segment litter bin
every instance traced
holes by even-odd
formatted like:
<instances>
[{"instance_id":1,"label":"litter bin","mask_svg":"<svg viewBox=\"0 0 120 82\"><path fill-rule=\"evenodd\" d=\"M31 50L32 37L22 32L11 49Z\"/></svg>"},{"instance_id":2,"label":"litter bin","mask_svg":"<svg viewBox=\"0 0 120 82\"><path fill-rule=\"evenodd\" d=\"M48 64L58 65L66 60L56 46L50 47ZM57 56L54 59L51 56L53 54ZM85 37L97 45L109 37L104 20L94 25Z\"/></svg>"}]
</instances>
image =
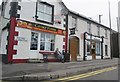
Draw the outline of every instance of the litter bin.
<instances>
[{"instance_id":1,"label":"litter bin","mask_svg":"<svg viewBox=\"0 0 120 82\"><path fill-rule=\"evenodd\" d=\"M70 62L70 53L69 52L65 53L64 51L64 61L66 62Z\"/></svg>"},{"instance_id":2,"label":"litter bin","mask_svg":"<svg viewBox=\"0 0 120 82\"><path fill-rule=\"evenodd\" d=\"M48 62L48 58L47 54L44 54L43 57L44 63L47 63Z\"/></svg>"}]
</instances>

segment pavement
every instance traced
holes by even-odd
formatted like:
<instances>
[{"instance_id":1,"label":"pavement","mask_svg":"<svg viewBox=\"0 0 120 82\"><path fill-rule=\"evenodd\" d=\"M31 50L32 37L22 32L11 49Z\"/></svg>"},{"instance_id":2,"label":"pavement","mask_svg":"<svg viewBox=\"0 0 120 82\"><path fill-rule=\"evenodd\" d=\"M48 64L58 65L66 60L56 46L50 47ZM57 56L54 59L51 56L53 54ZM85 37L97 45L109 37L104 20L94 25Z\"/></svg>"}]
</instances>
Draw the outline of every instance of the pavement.
<instances>
[{"instance_id":1,"label":"pavement","mask_svg":"<svg viewBox=\"0 0 120 82\"><path fill-rule=\"evenodd\" d=\"M2 67L2 79L5 80L9 80L14 81L12 80L16 81L14 80L26 81L30 80L31 82L31 80L38 81L38 80L40 81L54 79L63 77L70 76L78 74L80 74L93 71L100 69L106 68L108 67L117 66L118 64L118 59L116 58L112 59L107 59L99 60L85 61L71 62L67 62L63 63L59 62L41 63L30 63L8 64L3 64Z\"/></svg>"}]
</instances>

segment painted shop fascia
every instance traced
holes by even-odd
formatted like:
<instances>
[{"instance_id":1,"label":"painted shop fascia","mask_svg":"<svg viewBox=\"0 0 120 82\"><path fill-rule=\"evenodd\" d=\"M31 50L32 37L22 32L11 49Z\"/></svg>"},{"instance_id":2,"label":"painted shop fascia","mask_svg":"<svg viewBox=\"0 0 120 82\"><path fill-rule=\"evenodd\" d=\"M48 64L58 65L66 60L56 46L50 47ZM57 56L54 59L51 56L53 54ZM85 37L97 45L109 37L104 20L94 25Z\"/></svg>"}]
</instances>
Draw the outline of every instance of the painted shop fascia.
<instances>
[{"instance_id":1,"label":"painted shop fascia","mask_svg":"<svg viewBox=\"0 0 120 82\"><path fill-rule=\"evenodd\" d=\"M16 26L15 27L12 31L12 39L11 41L11 36L9 35L10 31L10 16L8 12L9 12L10 8L10 3L8 2L5 6L3 20L5 20L2 26L3 30L2 28L1 52L4 56L3 57L4 62L13 63L19 63L26 62L30 59L43 59L43 53L50 53L50 54L54 53L55 49L58 48L61 52L66 49L70 51L71 57L71 61L86 60L99 59L110 58L110 29L104 25L100 24L93 20L76 13L69 10L68 17L68 19L64 19L67 17L62 13L61 9L66 9L68 10L64 3L60 0L45 0L41 2L38 1L40 0L35 0L35 2L23 2L23 0L17 4L21 6L21 9L17 11L20 16L20 18L15 18L12 24ZM40 10L39 4L46 5L50 11L49 12L45 11L41 11L42 7ZM69 30L67 33L65 26L66 20L68 21L68 26ZM54 56L50 56L48 61L55 61ZM69 33L68 37L66 40L66 36L68 32ZM45 14L45 12L49 13L49 16ZM68 38L70 40L66 43L65 43ZM7 45L11 44L11 48ZM13 41L10 44L9 42ZM99 32L98 34L98 30L99 28ZM43 7L45 6L40 6ZM68 46L65 45L67 44Z\"/></svg>"},{"instance_id":2,"label":"painted shop fascia","mask_svg":"<svg viewBox=\"0 0 120 82\"><path fill-rule=\"evenodd\" d=\"M42 60L44 55L42 54L44 53L48 53L52 54L55 50L57 47L62 52L64 49L65 51L65 37L66 33L64 25L65 16L61 13L61 9L65 8L62 6L59 0L56 2L52 1L52 2L48 0L44 1L35 0L35 2L23 2L23 0L17 4L21 6L21 8L16 12L19 14L20 18L13 18L14 21L12 21L13 26L15 25L15 28L13 27L12 32L12 34L10 34L10 30L11 26L10 27L9 25L5 27L4 25L2 33L1 50L1 54L3 54L3 62L8 63L21 63L26 62L30 59L40 59ZM7 18L9 20L5 21L5 22L9 24L11 22L7 22L7 21L12 20L10 17L9 13L6 10L6 9L11 10L6 7L9 7L10 9L10 2L6 2L8 3L3 6L5 7L3 19ZM54 57L54 55L49 57L49 61L57 61ZM45 8L47 8L47 11L42 11L39 6L43 7L46 6ZM44 13L49 13L47 14ZM42 17L41 15L42 13ZM5 25L7 25L6 23Z\"/></svg>"},{"instance_id":3,"label":"painted shop fascia","mask_svg":"<svg viewBox=\"0 0 120 82\"><path fill-rule=\"evenodd\" d=\"M70 59L74 61L80 60L84 60L101 59L109 58L111 57L110 44L110 28L99 23L91 19L72 11L69 11L69 26L68 24L69 28L69 42L70 46L69 44L70 54L71 54L73 59ZM77 45L79 46L73 46L75 41L77 40ZM74 47L75 49L75 50L72 50L71 47ZM75 51L76 49L77 51ZM73 38L75 39L72 39Z\"/></svg>"}]
</instances>

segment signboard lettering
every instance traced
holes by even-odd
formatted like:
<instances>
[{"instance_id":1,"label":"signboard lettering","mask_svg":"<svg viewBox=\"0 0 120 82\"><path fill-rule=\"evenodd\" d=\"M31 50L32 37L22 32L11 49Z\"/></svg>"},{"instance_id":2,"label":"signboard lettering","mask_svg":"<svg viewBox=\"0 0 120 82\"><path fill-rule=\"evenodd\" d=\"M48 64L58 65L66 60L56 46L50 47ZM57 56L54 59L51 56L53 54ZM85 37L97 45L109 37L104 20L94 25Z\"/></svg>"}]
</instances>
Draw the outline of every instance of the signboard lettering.
<instances>
[{"instance_id":1,"label":"signboard lettering","mask_svg":"<svg viewBox=\"0 0 120 82\"><path fill-rule=\"evenodd\" d=\"M17 23L18 28L19 27L26 28L30 29L35 30L46 32L53 33L54 34L65 35L66 33L66 31L64 30L53 27L51 27L39 24L33 23L26 21L22 20L18 20Z\"/></svg>"}]
</instances>

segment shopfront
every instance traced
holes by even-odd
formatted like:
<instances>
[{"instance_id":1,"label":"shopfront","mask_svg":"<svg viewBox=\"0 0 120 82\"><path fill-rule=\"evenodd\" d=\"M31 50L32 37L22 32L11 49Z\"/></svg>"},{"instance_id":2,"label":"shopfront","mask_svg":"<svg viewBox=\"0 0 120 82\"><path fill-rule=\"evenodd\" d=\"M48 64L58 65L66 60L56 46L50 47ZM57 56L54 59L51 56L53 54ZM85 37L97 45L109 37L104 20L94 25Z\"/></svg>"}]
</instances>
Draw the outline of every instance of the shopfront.
<instances>
[{"instance_id":1,"label":"shopfront","mask_svg":"<svg viewBox=\"0 0 120 82\"><path fill-rule=\"evenodd\" d=\"M44 55L41 53L50 53L50 54L54 52L56 49L57 47L61 52L63 52L61 51L65 49L65 32L66 34L65 30L59 28L47 26L41 24L28 21L19 19L17 20L17 24L15 28L14 40L15 44L14 42L13 47L14 45L13 50L14 52L11 57L12 57L12 62L15 63L19 63L26 62L30 59L38 59L42 60ZM49 61L54 61L55 57L56 56L50 55L49 59L51 60ZM9 56L8 57L9 59Z\"/></svg>"},{"instance_id":2,"label":"shopfront","mask_svg":"<svg viewBox=\"0 0 120 82\"><path fill-rule=\"evenodd\" d=\"M103 58L103 37L93 35L86 32L84 34L84 60L88 60L101 59Z\"/></svg>"}]
</instances>

